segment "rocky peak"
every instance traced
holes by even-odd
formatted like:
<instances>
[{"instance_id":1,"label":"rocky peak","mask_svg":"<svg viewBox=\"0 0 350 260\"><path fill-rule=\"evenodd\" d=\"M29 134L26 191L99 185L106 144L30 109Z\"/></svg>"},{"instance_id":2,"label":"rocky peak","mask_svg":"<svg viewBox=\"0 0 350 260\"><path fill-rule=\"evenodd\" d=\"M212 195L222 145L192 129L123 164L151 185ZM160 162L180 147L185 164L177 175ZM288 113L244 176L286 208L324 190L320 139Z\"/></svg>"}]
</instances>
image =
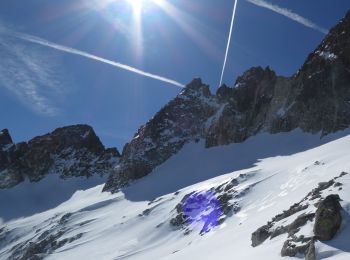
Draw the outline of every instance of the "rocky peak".
<instances>
[{"instance_id":1,"label":"rocky peak","mask_svg":"<svg viewBox=\"0 0 350 260\"><path fill-rule=\"evenodd\" d=\"M14 186L27 179L32 182L36 182L41 180L49 174L57 174L62 178L66 178L82 176L89 177L96 174L99 175L110 173L118 161L120 156L116 148L105 149L103 145L91 127L87 125L74 125L56 129L56 130L50 133L40 136L34 138L27 143L14 144L9 148L5 150L0 150L0 188L9 188Z\"/></svg>"},{"instance_id":2,"label":"rocky peak","mask_svg":"<svg viewBox=\"0 0 350 260\"><path fill-rule=\"evenodd\" d=\"M187 85L180 94L157 113L155 117L142 127L131 142L125 147L118 169L112 173L104 189L114 191L132 180L140 178L148 174L157 166L161 164L181 149L185 143L203 139L208 147L241 142L252 136L262 132L276 133L289 131L299 128L306 132L326 134L350 127L350 45L349 41L350 11L341 22L331 30L319 47L310 55L305 64L296 75L290 78L278 76L270 68L254 67L250 69L238 78L234 87L222 86L217 90L216 95L211 94L207 85L197 78Z\"/></svg>"},{"instance_id":3,"label":"rocky peak","mask_svg":"<svg viewBox=\"0 0 350 260\"><path fill-rule=\"evenodd\" d=\"M42 136L36 137L29 141L28 145L30 149L41 149L44 147L48 150L55 152L63 151L65 149L85 149L96 154L102 153L105 149L99 138L96 135L94 131L91 126L85 125L74 125L56 129L52 132Z\"/></svg>"},{"instance_id":4,"label":"rocky peak","mask_svg":"<svg viewBox=\"0 0 350 260\"><path fill-rule=\"evenodd\" d=\"M1 149L9 145L13 144L13 142L8 130L9 129L4 129L0 131L0 149Z\"/></svg>"},{"instance_id":5,"label":"rocky peak","mask_svg":"<svg viewBox=\"0 0 350 260\"><path fill-rule=\"evenodd\" d=\"M121 160L112 177L106 183L105 190L114 190L114 187L119 187L125 185L129 179L138 179L150 173L155 167L163 162L179 151L185 143L202 138L204 133L204 127L206 120L215 113L218 105L214 96L210 93L209 86L203 84L200 79L195 79L189 83L179 95L164 107L148 122L140 128L130 143L124 147ZM115 174L119 178L113 178Z\"/></svg>"},{"instance_id":6,"label":"rocky peak","mask_svg":"<svg viewBox=\"0 0 350 260\"><path fill-rule=\"evenodd\" d=\"M233 95L233 88L230 87L225 84L223 84L223 85L219 87L216 93L217 98L221 101L223 102L227 102L232 101Z\"/></svg>"},{"instance_id":7,"label":"rocky peak","mask_svg":"<svg viewBox=\"0 0 350 260\"><path fill-rule=\"evenodd\" d=\"M251 109L259 100L264 99L268 99L272 98L275 82L277 78L276 73L268 67L264 69L261 67L254 67L250 69L237 79L234 90L233 94L237 103L237 108L241 111L245 111Z\"/></svg>"},{"instance_id":8,"label":"rocky peak","mask_svg":"<svg viewBox=\"0 0 350 260\"><path fill-rule=\"evenodd\" d=\"M315 69L320 69L320 65L324 65L327 63L341 62L347 66L350 66L350 12L349 10L345 17L334 27L330 30L328 34L315 51L309 55L302 69L302 70L306 70L310 67L318 67Z\"/></svg>"},{"instance_id":9,"label":"rocky peak","mask_svg":"<svg viewBox=\"0 0 350 260\"><path fill-rule=\"evenodd\" d=\"M260 67L253 67L237 78L235 85L231 88L224 84L217 89L216 95L219 100L224 101L229 101L238 102L238 109L242 110L246 110L250 107L251 103L254 99L258 99L272 91L273 91L274 84L277 78L276 73L268 67L264 68Z\"/></svg>"},{"instance_id":10,"label":"rocky peak","mask_svg":"<svg viewBox=\"0 0 350 260\"><path fill-rule=\"evenodd\" d=\"M259 67L253 67L248 70L241 76L239 76L235 84L236 89L241 89L244 87L252 88L256 88L256 86L260 81L264 80L268 80L276 76L275 72L273 71L268 67L267 66L264 70L262 67L258 66Z\"/></svg>"},{"instance_id":11,"label":"rocky peak","mask_svg":"<svg viewBox=\"0 0 350 260\"><path fill-rule=\"evenodd\" d=\"M207 98L211 96L211 94L209 86L202 83L202 80L199 78L194 78L189 84L185 86L184 90L179 94L179 97L196 97L203 96Z\"/></svg>"},{"instance_id":12,"label":"rocky peak","mask_svg":"<svg viewBox=\"0 0 350 260\"><path fill-rule=\"evenodd\" d=\"M338 130L347 128L350 122L349 118L350 114L350 90L349 86L350 76L350 17L349 12L336 26L331 29L329 33L313 53L310 54L305 63L295 77L292 88L295 93L295 106L291 109L295 111L291 114L301 114L298 118L290 118L289 122L293 121L293 125L297 124L300 128L313 133L321 131L324 135Z\"/></svg>"}]
</instances>

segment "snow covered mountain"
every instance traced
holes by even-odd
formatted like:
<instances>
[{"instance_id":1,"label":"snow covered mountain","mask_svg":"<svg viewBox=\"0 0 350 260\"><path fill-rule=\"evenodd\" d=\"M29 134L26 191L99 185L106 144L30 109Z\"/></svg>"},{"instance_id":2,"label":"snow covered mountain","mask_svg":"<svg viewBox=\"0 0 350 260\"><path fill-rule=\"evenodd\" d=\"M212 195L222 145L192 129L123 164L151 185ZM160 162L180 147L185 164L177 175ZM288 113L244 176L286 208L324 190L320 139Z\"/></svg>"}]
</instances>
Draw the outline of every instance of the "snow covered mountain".
<instances>
[{"instance_id":1,"label":"snow covered mountain","mask_svg":"<svg viewBox=\"0 0 350 260\"><path fill-rule=\"evenodd\" d=\"M259 259L262 255L270 260L281 259L281 254L299 257L306 252L309 259L349 259L350 255L349 237L350 189L349 175L350 169L350 135L306 151L289 155L273 157L261 160L251 167L219 176L188 186L187 185L196 181L192 179L194 174L210 176L220 175L220 170L209 167L213 161L215 166L222 165L232 167L245 155L245 151L252 151L249 159L254 159L254 153L251 149L266 141L273 147L261 147L265 152L282 153L284 148L296 151L306 147L297 147L294 141L298 141L306 146L312 147L340 136L330 136L323 140L316 136L295 131L291 133L271 135L265 134L259 135L244 143L206 149L203 141L186 144L182 150L148 176L114 194L102 191L103 185L84 191L79 191L70 199L54 209L28 217L8 222L0 228L0 259L191 259L195 256L201 259ZM327 216L322 217L322 209L335 208L334 218L339 220L329 229L321 231L316 227L323 221L328 221ZM286 137L294 138L291 143ZM312 258L312 254L316 254L318 258Z\"/></svg>"},{"instance_id":2,"label":"snow covered mountain","mask_svg":"<svg viewBox=\"0 0 350 260\"><path fill-rule=\"evenodd\" d=\"M10 188L15 186L27 179L31 182L37 182L43 179L50 174L57 174L63 179L82 176L89 177L93 175L101 175L109 173L119 160L119 153L115 148L106 150L92 128L86 125L75 125L57 129L51 133L34 138L27 143L23 142L15 145L7 129L0 131L0 189Z\"/></svg>"},{"instance_id":3,"label":"snow covered mountain","mask_svg":"<svg viewBox=\"0 0 350 260\"><path fill-rule=\"evenodd\" d=\"M323 41L307 59L303 66L296 74L289 78L278 76L269 68L264 69L260 67L250 69L237 79L236 85L232 88L225 86L220 87L215 95L210 92L209 87L202 83L200 79L193 80L179 95L156 114L148 123L141 127L131 142L125 146L118 167L108 180L104 190L114 191L131 181L142 177L148 174L156 167L164 162L179 151L186 143L205 138L206 146L210 147L242 142L255 135L262 132L274 133L287 132L299 128L306 132L328 134L350 127L350 10L345 17L332 29Z\"/></svg>"},{"instance_id":4,"label":"snow covered mountain","mask_svg":"<svg viewBox=\"0 0 350 260\"><path fill-rule=\"evenodd\" d=\"M297 73L290 78L278 76L269 68L252 68L238 78L234 87L221 86L215 95L198 79L194 80L137 132L131 142L125 146L121 155L114 149L105 149L91 127L84 125L65 127L22 144L14 144L7 130L0 132L0 189L0 198L16 204L22 201L35 210L8 214L4 223L0 223L0 259L21 259L25 260L50 259L194 259L259 259L263 256L272 260L288 256L295 259L350 259L349 233L350 189L350 12L334 27ZM69 198L48 202L60 196L60 189L51 189L53 175L67 180L53 180L67 186L74 179L99 175L111 172L105 185L82 187ZM27 200L28 190L38 198L47 197L47 205L41 208ZM0 204L0 218L12 209L5 209ZM72 192L76 191L78 186L73 185Z\"/></svg>"}]
</instances>

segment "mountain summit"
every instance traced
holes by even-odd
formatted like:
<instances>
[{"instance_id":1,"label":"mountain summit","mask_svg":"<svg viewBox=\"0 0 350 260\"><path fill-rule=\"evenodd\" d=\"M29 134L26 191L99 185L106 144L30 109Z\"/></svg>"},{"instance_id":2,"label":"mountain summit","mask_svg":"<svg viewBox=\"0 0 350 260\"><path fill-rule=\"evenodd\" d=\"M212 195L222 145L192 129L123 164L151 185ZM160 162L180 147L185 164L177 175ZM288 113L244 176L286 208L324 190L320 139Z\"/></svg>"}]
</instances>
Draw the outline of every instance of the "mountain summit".
<instances>
[{"instance_id":1,"label":"mountain summit","mask_svg":"<svg viewBox=\"0 0 350 260\"><path fill-rule=\"evenodd\" d=\"M306 132L325 135L350 127L350 12L333 28L313 53L309 55L301 69L294 75L290 77L279 76L269 68L253 67L238 78L234 86L230 88L224 85L219 88L216 94L211 93L208 86L202 83L200 79L193 80L175 99L171 101L163 108L147 123L141 127L130 143L124 147L119 165L109 178L105 186L104 190L116 191L130 181L140 178L148 174L157 166L161 164L179 151L186 143L204 139L207 147L243 142L248 138L262 132L272 133L287 132L299 128Z\"/></svg>"},{"instance_id":2,"label":"mountain summit","mask_svg":"<svg viewBox=\"0 0 350 260\"><path fill-rule=\"evenodd\" d=\"M31 182L37 182L41 180L49 174L58 174L61 178L65 178L81 176L89 177L95 174L106 174L110 172L117 162L119 158L119 153L115 148L111 149L105 149L101 142L91 127L87 125L74 125L56 129L51 133L41 136L36 137L28 142L23 142L15 145L7 129L0 132L0 188L10 188L27 179Z\"/></svg>"}]
</instances>

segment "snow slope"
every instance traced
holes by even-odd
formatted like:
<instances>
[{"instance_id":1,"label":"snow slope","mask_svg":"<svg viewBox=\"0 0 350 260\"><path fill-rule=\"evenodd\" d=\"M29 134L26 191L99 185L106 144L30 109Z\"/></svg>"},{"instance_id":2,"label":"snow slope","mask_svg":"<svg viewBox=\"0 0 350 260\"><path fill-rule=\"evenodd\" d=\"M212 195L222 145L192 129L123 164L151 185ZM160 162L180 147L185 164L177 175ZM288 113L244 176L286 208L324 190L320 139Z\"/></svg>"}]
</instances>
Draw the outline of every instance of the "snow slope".
<instances>
[{"instance_id":1,"label":"snow slope","mask_svg":"<svg viewBox=\"0 0 350 260\"><path fill-rule=\"evenodd\" d=\"M67 201L55 208L33 216L10 221L0 226L0 259L8 259L33 252L48 259L133 259L193 259L194 255L197 259L261 259L261 255L268 259L281 259L280 253L286 234L267 241L255 248L251 247L251 234L275 216L301 200L321 182L326 182L344 172L350 172L350 135L322 145L317 146L337 137L330 137L320 140L318 136L312 136L295 132L291 134L272 135L260 135L244 143L209 149L204 149L202 142L189 144L178 154L159 167L150 175L138 181L129 187L115 194L101 193L102 185L83 191L78 191ZM229 184L234 181L238 182L232 189L235 195L229 202L238 206L240 210L227 215L224 222L203 234L199 234L204 224L201 219L187 227L192 232L183 232L186 230L169 224L176 215L176 207L186 195L195 192L203 192ZM332 192L340 195L343 208L343 226L335 239L328 243L316 242L316 250L320 259L350 259L350 246L347 241L350 234L349 220L350 206L350 175L345 175L338 180L343 184L342 190L331 188L323 192L322 197ZM305 226L301 232L311 232L311 227ZM34 247L28 242L34 242L38 246ZM270 158L258 160L262 156Z\"/></svg>"},{"instance_id":2,"label":"snow slope","mask_svg":"<svg viewBox=\"0 0 350 260\"><path fill-rule=\"evenodd\" d=\"M0 189L0 217L6 221L17 218L29 216L39 212L45 211L55 207L67 200L78 190L83 190L94 187L105 182L107 177L99 176L93 176L89 178L83 177L79 177L67 179L61 179L57 174L51 174L39 182L34 183L27 180L10 189ZM14 205L16 206L9 207L9 205Z\"/></svg>"}]
</instances>

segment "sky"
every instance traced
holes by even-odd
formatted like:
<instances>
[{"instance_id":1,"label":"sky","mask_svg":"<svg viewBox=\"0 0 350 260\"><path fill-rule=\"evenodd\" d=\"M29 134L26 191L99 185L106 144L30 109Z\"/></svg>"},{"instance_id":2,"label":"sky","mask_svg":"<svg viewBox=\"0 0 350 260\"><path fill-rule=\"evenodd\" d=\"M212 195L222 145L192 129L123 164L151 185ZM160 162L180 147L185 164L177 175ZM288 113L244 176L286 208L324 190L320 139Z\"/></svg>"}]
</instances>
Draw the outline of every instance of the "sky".
<instances>
[{"instance_id":1,"label":"sky","mask_svg":"<svg viewBox=\"0 0 350 260\"><path fill-rule=\"evenodd\" d=\"M194 77L199 77L215 91L218 87L226 52L227 58L223 82L232 87L237 77L252 66L269 66L280 75L290 76L300 68L309 53L313 51L325 36L326 32L339 21L350 7L350 0L238 0L229 49L227 44L232 18L234 0L42 0L0 0L0 129L8 128L15 142L25 141L35 136L44 134L62 126L81 123L91 125L106 146L121 149L129 141L140 126L145 123L161 108L181 91L180 85L189 83ZM135 2L142 2L142 8Z\"/></svg>"}]
</instances>

